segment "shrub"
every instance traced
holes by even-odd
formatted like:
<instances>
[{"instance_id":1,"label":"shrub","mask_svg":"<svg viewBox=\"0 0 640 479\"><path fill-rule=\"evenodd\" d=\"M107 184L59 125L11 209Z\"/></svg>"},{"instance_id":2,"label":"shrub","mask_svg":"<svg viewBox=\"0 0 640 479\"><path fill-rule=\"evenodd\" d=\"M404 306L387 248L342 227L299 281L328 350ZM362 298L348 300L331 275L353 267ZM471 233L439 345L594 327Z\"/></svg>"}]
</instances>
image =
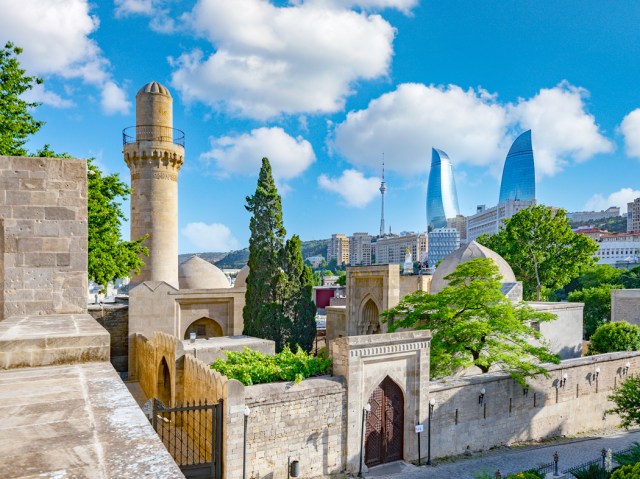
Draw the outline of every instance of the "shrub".
<instances>
[{"instance_id":1,"label":"shrub","mask_svg":"<svg viewBox=\"0 0 640 479\"><path fill-rule=\"evenodd\" d=\"M530 471L526 471L511 475L508 476L507 479L540 479L545 477L541 474L536 471L532 470L528 470Z\"/></svg>"},{"instance_id":2,"label":"shrub","mask_svg":"<svg viewBox=\"0 0 640 479\"><path fill-rule=\"evenodd\" d=\"M614 460L621 466L628 465L632 465L640 462L640 443L634 441L632 449L625 453L613 454Z\"/></svg>"},{"instance_id":3,"label":"shrub","mask_svg":"<svg viewBox=\"0 0 640 479\"><path fill-rule=\"evenodd\" d=\"M635 426L640 425L640 376L630 376L617 386L607 398L614 403L615 406L605 412L617 414L621 419L621 426L627 429Z\"/></svg>"},{"instance_id":4,"label":"shrub","mask_svg":"<svg viewBox=\"0 0 640 479\"><path fill-rule=\"evenodd\" d=\"M292 381L299 382L308 377L326 373L331 365L331 360L325 357L315 357L299 348L295 354L286 346L280 353L271 356L245 348L243 353L231 352L226 352L227 359L219 359L209 366L229 378L235 379L246 385L258 384L281 381Z\"/></svg>"},{"instance_id":5,"label":"shrub","mask_svg":"<svg viewBox=\"0 0 640 479\"><path fill-rule=\"evenodd\" d=\"M623 321L619 322L612 322L601 325L591 337L588 354L588 355L620 351L633 351L640 350L640 327Z\"/></svg>"},{"instance_id":6,"label":"shrub","mask_svg":"<svg viewBox=\"0 0 640 479\"><path fill-rule=\"evenodd\" d=\"M571 474L577 479L609 479L611 474L611 473L601 468L599 464L592 464L587 468L576 471L572 471Z\"/></svg>"},{"instance_id":7,"label":"shrub","mask_svg":"<svg viewBox=\"0 0 640 479\"><path fill-rule=\"evenodd\" d=\"M636 463L635 465L629 465L623 466L618 469L611 474L611 479L640 479L640 463Z\"/></svg>"}]
</instances>

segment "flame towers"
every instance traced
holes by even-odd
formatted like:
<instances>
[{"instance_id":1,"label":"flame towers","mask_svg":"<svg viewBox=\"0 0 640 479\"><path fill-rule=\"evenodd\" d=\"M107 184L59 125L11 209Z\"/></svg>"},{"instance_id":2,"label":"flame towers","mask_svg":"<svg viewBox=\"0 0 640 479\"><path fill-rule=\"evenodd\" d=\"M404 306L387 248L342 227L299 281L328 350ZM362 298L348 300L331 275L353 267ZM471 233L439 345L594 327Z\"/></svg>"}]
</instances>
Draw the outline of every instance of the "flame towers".
<instances>
[{"instance_id":1,"label":"flame towers","mask_svg":"<svg viewBox=\"0 0 640 479\"><path fill-rule=\"evenodd\" d=\"M453 173L453 167L450 159L444 151L432 148L432 160L428 183L426 205L428 230L447 227L447 218L454 218L459 215L459 209L456 188Z\"/></svg>"},{"instance_id":2,"label":"flame towers","mask_svg":"<svg viewBox=\"0 0 640 479\"><path fill-rule=\"evenodd\" d=\"M534 157L532 147L531 130L527 130L515 139L511 147L505 161L500 189L499 204L505 203L510 200L519 201L535 201L535 176Z\"/></svg>"}]
</instances>

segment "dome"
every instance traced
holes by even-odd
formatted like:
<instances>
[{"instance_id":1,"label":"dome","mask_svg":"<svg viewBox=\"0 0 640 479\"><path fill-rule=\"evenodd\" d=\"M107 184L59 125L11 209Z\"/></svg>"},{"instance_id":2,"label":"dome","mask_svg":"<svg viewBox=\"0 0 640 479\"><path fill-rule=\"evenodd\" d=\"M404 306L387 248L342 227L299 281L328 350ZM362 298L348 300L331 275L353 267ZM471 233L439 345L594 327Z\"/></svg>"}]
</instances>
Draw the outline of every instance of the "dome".
<instances>
[{"instance_id":1,"label":"dome","mask_svg":"<svg viewBox=\"0 0 640 479\"><path fill-rule=\"evenodd\" d=\"M246 287L246 282L249 272L249 266L245 265L238 273L235 280L234 286L235 288Z\"/></svg>"},{"instance_id":2,"label":"dome","mask_svg":"<svg viewBox=\"0 0 640 479\"><path fill-rule=\"evenodd\" d=\"M179 266L179 289L209 289L230 288L230 282L226 275L216 266L199 257L194 255Z\"/></svg>"},{"instance_id":3,"label":"dome","mask_svg":"<svg viewBox=\"0 0 640 479\"><path fill-rule=\"evenodd\" d=\"M168 89L164 86L156 81L152 81L143 86L138 92L137 95L144 93L158 94L162 94L171 97Z\"/></svg>"},{"instance_id":4,"label":"dome","mask_svg":"<svg viewBox=\"0 0 640 479\"><path fill-rule=\"evenodd\" d=\"M511 267L500 255L486 247L481 245L475 241L471 241L468 245L464 245L446 257L435 270L432 278L430 290L432 294L440 292L448 285L448 281L443 278L454 272L458 265L476 258L489 258L497 265L502 276L501 283L516 283L517 281Z\"/></svg>"}]
</instances>

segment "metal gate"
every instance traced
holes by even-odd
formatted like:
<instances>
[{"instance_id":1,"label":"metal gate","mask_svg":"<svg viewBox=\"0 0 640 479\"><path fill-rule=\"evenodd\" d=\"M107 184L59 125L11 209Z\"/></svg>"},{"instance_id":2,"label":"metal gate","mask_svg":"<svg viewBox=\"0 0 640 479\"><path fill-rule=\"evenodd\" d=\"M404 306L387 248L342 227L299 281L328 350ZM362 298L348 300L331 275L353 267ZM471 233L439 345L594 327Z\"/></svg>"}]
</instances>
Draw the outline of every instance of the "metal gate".
<instances>
[{"instance_id":1,"label":"metal gate","mask_svg":"<svg viewBox=\"0 0 640 479\"><path fill-rule=\"evenodd\" d=\"M383 381L373 392L369 400L371 407L367 420L365 438L365 462L368 467L403 459L404 408L404 401L401 389L387 376Z\"/></svg>"},{"instance_id":2,"label":"metal gate","mask_svg":"<svg viewBox=\"0 0 640 479\"><path fill-rule=\"evenodd\" d=\"M223 412L222 399L216 404L189 402L171 407L165 407L161 400L156 399L152 400L152 424L167 449L187 479L222 479L222 434Z\"/></svg>"}]
</instances>

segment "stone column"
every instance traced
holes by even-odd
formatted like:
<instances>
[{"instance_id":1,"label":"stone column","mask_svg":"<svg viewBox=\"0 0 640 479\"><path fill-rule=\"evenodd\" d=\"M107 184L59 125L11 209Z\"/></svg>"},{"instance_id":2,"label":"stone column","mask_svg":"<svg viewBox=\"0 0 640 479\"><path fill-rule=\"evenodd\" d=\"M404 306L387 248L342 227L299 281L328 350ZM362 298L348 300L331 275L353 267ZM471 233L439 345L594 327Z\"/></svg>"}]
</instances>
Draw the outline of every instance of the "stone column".
<instances>
[{"instance_id":1,"label":"stone column","mask_svg":"<svg viewBox=\"0 0 640 479\"><path fill-rule=\"evenodd\" d=\"M135 240L149 234L144 244L149 248L149 257L143 258L145 264L138 275L132 275L131 288L144 281L163 281L178 288L178 172L184 161L184 136L181 131L173 129L172 108L172 98L168 90L157 82L151 82L140 89L136 97L136 118L135 137L131 129L126 129L123 136L124 142L124 158L131 172L131 212L130 217L131 239Z\"/></svg>"}]
</instances>

